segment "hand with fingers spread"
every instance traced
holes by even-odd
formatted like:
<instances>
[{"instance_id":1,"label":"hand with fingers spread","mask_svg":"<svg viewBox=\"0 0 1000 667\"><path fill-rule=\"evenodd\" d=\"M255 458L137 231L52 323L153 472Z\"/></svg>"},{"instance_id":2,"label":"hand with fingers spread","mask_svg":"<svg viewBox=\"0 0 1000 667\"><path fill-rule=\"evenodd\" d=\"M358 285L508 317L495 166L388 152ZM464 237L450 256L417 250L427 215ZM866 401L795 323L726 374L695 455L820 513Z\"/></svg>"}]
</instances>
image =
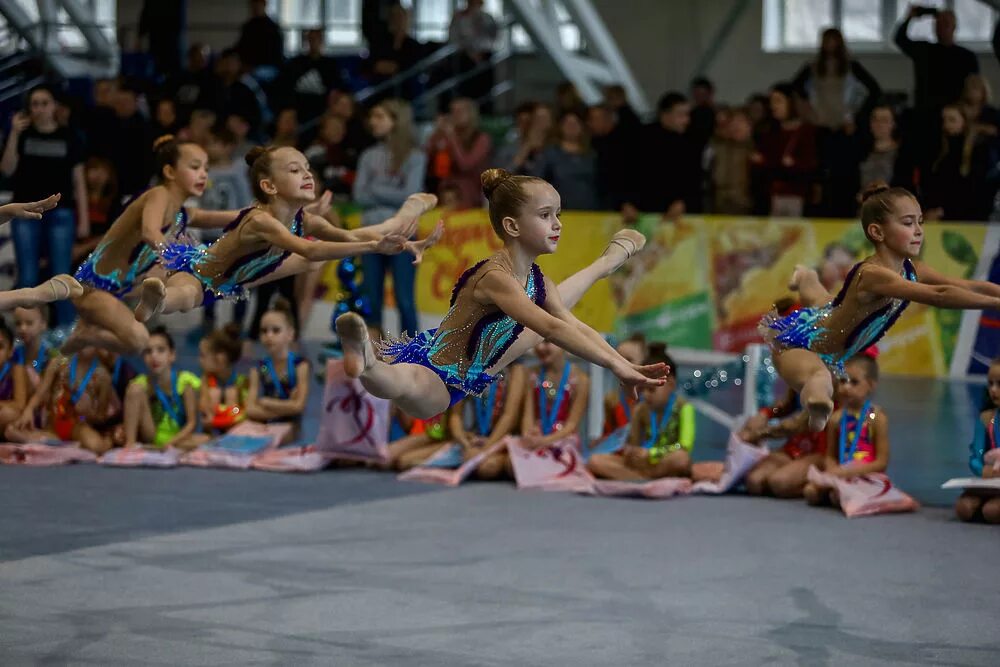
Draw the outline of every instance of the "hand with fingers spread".
<instances>
[{"instance_id":1,"label":"hand with fingers spread","mask_svg":"<svg viewBox=\"0 0 1000 667\"><path fill-rule=\"evenodd\" d=\"M626 390L633 398L638 399L638 388L660 386L666 383L665 377L670 373L668 367L663 362L644 366L623 361L612 368L613 373L618 377Z\"/></svg>"},{"instance_id":2,"label":"hand with fingers spread","mask_svg":"<svg viewBox=\"0 0 1000 667\"><path fill-rule=\"evenodd\" d=\"M303 209L306 213L310 213L315 215L324 216L329 210L331 206L333 193L329 190L326 190L318 199L304 207Z\"/></svg>"},{"instance_id":3,"label":"hand with fingers spread","mask_svg":"<svg viewBox=\"0 0 1000 667\"><path fill-rule=\"evenodd\" d=\"M41 219L43 213L54 208L61 199L61 194L57 193L39 201L24 203L19 203L13 202L0 207L0 224L5 223L15 218L24 219Z\"/></svg>"},{"instance_id":4,"label":"hand with fingers spread","mask_svg":"<svg viewBox=\"0 0 1000 667\"><path fill-rule=\"evenodd\" d=\"M406 250L413 254L414 258L412 264L417 265L421 263L423 252L427 249L435 245L440 239L443 233L444 227L444 221L439 221L434 230L428 236L423 239L414 241L408 241L406 245Z\"/></svg>"}]
</instances>

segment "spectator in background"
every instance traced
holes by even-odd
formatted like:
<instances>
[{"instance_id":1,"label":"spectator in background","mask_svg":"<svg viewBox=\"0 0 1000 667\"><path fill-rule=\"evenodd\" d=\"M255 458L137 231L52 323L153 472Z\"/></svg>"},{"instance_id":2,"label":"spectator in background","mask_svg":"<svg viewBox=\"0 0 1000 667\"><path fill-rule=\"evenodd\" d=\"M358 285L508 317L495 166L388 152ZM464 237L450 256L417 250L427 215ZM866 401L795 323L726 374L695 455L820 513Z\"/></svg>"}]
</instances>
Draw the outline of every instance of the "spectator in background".
<instances>
[{"instance_id":1,"label":"spectator in background","mask_svg":"<svg viewBox=\"0 0 1000 667\"><path fill-rule=\"evenodd\" d=\"M153 157L152 144L154 139L152 126L149 121L139 110L138 91L131 85L120 85L114 101L116 120L115 139L111 146L110 157L118 174L119 186L122 195L129 198L148 187L152 171L152 161Z\"/></svg>"},{"instance_id":2,"label":"spectator in background","mask_svg":"<svg viewBox=\"0 0 1000 667\"><path fill-rule=\"evenodd\" d=\"M359 116L354 99L350 94L339 91L332 91L328 97L328 114L340 118L345 126L345 136L343 140L343 145L345 165L352 169L356 169L361 152L373 144L373 139L367 128L363 119Z\"/></svg>"},{"instance_id":3,"label":"spectator in background","mask_svg":"<svg viewBox=\"0 0 1000 667\"><path fill-rule=\"evenodd\" d=\"M549 182L560 193L562 210L598 210L600 199L598 195L597 168L597 158L590 146L583 119L579 112L574 110L568 110L563 112L558 121L557 141L543 150L537 163L533 174Z\"/></svg>"},{"instance_id":4,"label":"spectator in background","mask_svg":"<svg viewBox=\"0 0 1000 667\"><path fill-rule=\"evenodd\" d=\"M525 173L524 168L525 163L536 158L542 147L542 142L534 142L532 136L534 113L538 103L531 101L520 103L514 110L514 126L505 138L505 143L497 149L493 159L495 165L512 173Z\"/></svg>"},{"instance_id":5,"label":"spectator in background","mask_svg":"<svg viewBox=\"0 0 1000 667\"><path fill-rule=\"evenodd\" d=\"M581 114L586 107L575 85L569 81L563 81L557 85L556 91L555 104L556 113L560 118L564 113L572 111Z\"/></svg>"},{"instance_id":6,"label":"spectator in background","mask_svg":"<svg viewBox=\"0 0 1000 667\"><path fill-rule=\"evenodd\" d=\"M212 111L204 109L196 109L191 114L187 125L178 131L178 136L185 141L190 141L201 146L206 146L211 137L212 129L215 126L217 118L216 114Z\"/></svg>"},{"instance_id":7,"label":"spectator in background","mask_svg":"<svg viewBox=\"0 0 1000 667\"><path fill-rule=\"evenodd\" d=\"M485 66L482 71L474 75L459 86L460 93L464 96L485 104L484 110L489 111L490 95L493 85L493 65L486 65L493 55L494 45L499 33L497 22L492 16L483 10L483 0L466 0L465 8L454 13L449 29L449 41L460 49L456 59L456 74L461 75L468 73L481 65Z\"/></svg>"},{"instance_id":8,"label":"spectator in background","mask_svg":"<svg viewBox=\"0 0 1000 667\"><path fill-rule=\"evenodd\" d=\"M181 123L187 123L194 109L209 109L217 107L217 82L209 66L211 54L211 50L205 43L195 43L188 49L186 67L168 80L164 86L166 96L174 99L177 105L177 112Z\"/></svg>"},{"instance_id":9,"label":"spectator in background","mask_svg":"<svg viewBox=\"0 0 1000 667\"><path fill-rule=\"evenodd\" d=\"M247 120L250 126L249 135L256 137L261 127L263 120L262 100L258 96L258 92L249 85L252 77L243 77L241 57L235 49L227 49L221 53L215 65L215 72L218 82L218 113L223 117L238 115Z\"/></svg>"},{"instance_id":10,"label":"spectator in background","mask_svg":"<svg viewBox=\"0 0 1000 667\"><path fill-rule=\"evenodd\" d=\"M815 128L800 117L797 109L795 88L790 84L783 83L775 86L769 95L770 107L773 124L770 129L759 136L756 142L757 150L753 157L754 169L762 189L756 203L757 212L778 216L798 217L803 215L807 203L811 203L811 191L816 179L816 171L818 166Z\"/></svg>"},{"instance_id":11,"label":"spectator in background","mask_svg":"<svg viewBox=\"0 0 1000 667\"><path fill-rule=\"evenodd\" d=\"M249 206L253 200L249 179L248 168L242 154L238 154L238 138L228 127L219 127L212 132L204 146L209 159L207 184L198 206L207 210L238 210Z\"/></svg>"},{"instance_id":12,"label":"spectator in background","mask_svg":"<svg viewBox=\"0 0 1000 667\"><path fill-rule=\"evenodd\" d=\"M724 117L725 125L720 124L716 133L711 142L711 209L713 213L732 215L746 215L752 212L753 205L750 176L751 168L751 157L755 151L752 133L752 126L749 115L745 109L733 109Z\"/></svg>"},{"instance_id":13,"label":"spectator in background","mask_svg":"<svg viewBox=\"0 0 1000 667\"><path fill-rule=\"evenodd\" d=\"M90 157L84 165L84 176L87 194L88 210L88 216L90 224L90 237L96 241L104 235L121 210L118 194L117 175L111 162L105 158L97 157Z\"/></svg>"},{"instance_id":14,"label":"spectator in background","mask_svg":"<svg viewBox=\"0 0 1000 667\"><path fill-rule=\"evenodd\" d=\"M354 200L363 208L362 225L366 226L380 223L391 217L409 196L422 190L425 177L427 158L418 146L413 128L412 113L408 104L400 100L386 100L373 107L370 116L370 125L377 142L362 153L353 190ZM399 311L402 331L412 336L418 331L414 290L416 268L405 252L395 255L365 254L361 259L364 278L363 286L371 308L370 323L381 328L385 273L392 273L395 298Z\"/></svg>"},{"instance_id":15,"label":"spectator in background","mask_svg":"<svg viewBox=\"0 0 1000 667\"><path fill-rule=\"evenodd\" d=\"M483 201L480 173L489 166L489 160L492 150L492 143L489 136L479 128L479 112L474 102L466 97L452 100L449 114L438 117L435 130L428 141L434 192L444 183L452 184L460 190L462 206L466 208L479 207Z\"/></svg>"},{"instance_id":16,"label":"spectator in background","mask_svg":"<svg viewBox=\"0 0 1000 667\"><path fill-rule=\"evenodd\" d=\"M629 136L620 126L614 110L604 103L589 108L587 116L587 126L591 136L591 145L596 154L596 170L597 190L600 210L621 210L628 189L627 182L630 160L634 159L631 151L633 147L629 142Z\"/></svg>"},{"instance_id":17,"label":"spectator in background","mask_svg":"<svg viewBox=\"0 0 1000 667\"><path fill-rule=\"evenodd\" d=\"M324 54L324 31L320 28L314 28L303 32L303 40L306 45L306 52L292 59L281 68L278 86L284 104L293 107L297 111L299 122L307 123L324 114L329 91L343 89L343 82L335 59Z\"/></svg>"},{"instance_id":18,"label":"spectator in background","mask_svg":"<svg viewBox=\"0 0 1000 667\"><path fill-rule=\"evenodd\" d=\"M979 72L978 60L973 52L955 43L957 22L955 12L912 4L906 17L896 30L894 41L903 53L913 61L915 86L914 93L914 107L938 111L945 105L956 101L960 96L967 76ZM935 18L936 43L910 39L907 33L911 21L915 18L929 15Z\"/></svg>"},{"instance_id":19,"label":"spectator in background","mask_svg":"<svg viewBox=\"0 0 1000 667\"><path fill-rule=\"evenodd\" d=\"M251 206L253 199L249 179L248 168L242 154L238 153L238 137L227 127L223 126L211 132L204 146L209 159L206 188L198 203L199 208L207 210L238 210ZM203 311L203 321L201 334L212 331L216 326L216 310L214 302L205 304ZM233 320L242 328L247 308L246 300L237 302L234 306ZM208 244L221 236L221 229L202 229L201 241Z\"/></svg>"},{"instance_id":20,"label":"spectator in background","mask_svg":"<svg viewBox=\"0 0 1000 667\"><path fill-rule=\"evenodd\" d=\"M292 108L286 108L281 110L276 114L274 126L271 138L269 142L271 145L280 146L297 147L299 139L299 123L296 110Z\"/></svg>"},{"instance_id":21,"label":"spectator in background","mask_svg":"<svg viewBox=\"0 0 1000 667\"><path fill-rule=\"evenodd\" d=\"M690 122L690 106L686 98L678 92L668 92L659 100L656 121L644 127L639 138L641 149L635 156L629 180L630 191L622 208L624 219L630 223L636 220L640 211L654 213L673 219L687 212L698 212L701 207L701 153L695 141L687 132Z\"/></svg>"},{"instance_id":22,"label":"spectator in background","mask_svg":"<svg viewBox=\"0 0 1000 667\"><path fill-rule=\"evenodd\" d=\"M325 189L333 193L335 200L345 200L350 197L355 177L356 159L352 161L349 157L345 144L346 126L342 119L336 116L327 114L320 121L316 136L311 144L304 152L312 167L319 175L319 179Z\"/></svg>"},{"instance_id":23,"label":"spectator in background","mask_svg":"<svg viewBox=\"0 0 1000 667\"><path fill-rule=\"evenodd\" d=\"M870 138L860 157L858 182L859 190L853 203L856 209L860 198L861 191L870 184L876 181L884 181L894 187L903 187L915 193L914 176L915 163L910 151L899 143L896 134L896 123L894 110L887 105L877 105L870 113Z\"/></svg>"},{"instance_id":24,"label":"spectator in background","mask_svg":"<svg viewBox=\"0 0 1000 667\"><path fill-rule=\"evenodd\" d=\"M148 52L152 57L158 74L162 77L170 77L180 70L181 44L185 31L185 2L165 2L161 0L144 0L139 20L138 32L139 38L148 37Z\"/></svg>"},{"instance_id":25,"label":"spectator in background","mask_svg":"<svg viewBox=\"0 0 1000 667\"><path fill-rule=\"evenodd\" d=\"M769 99L767 95L758 93L748 96L745 106L752 128L755 141L763 133L771 129L773 122L771 115Z\"/></svg>"},{"instance_id":26,"label":"spectator in background","mask_svg":"<svg viewBox=\"0 0 1000 667\"><path fill-rule=\"evenodd\" d=\"M642 127L642 123L638 115L628 102L626 91L623 86L616 84L605 87L604 92L604 103L615 112L618 126L623 133L631 137L637 135Z\"/></svg>"},{"instance_id":27,"label":"spectator in background","mask_svg":"<svg viewBox=\"0 0 1000 667\"><path fill-rule=\"evenodd\" d=\"M367 74L371 85L377 85L415 65L423 57L424 47L409 35L410 19L408 11L398 3L388 9L387 23L388 31L380 38L370 42L367 66ZM397 85L391 90L386 91L385 95L400 98L409 98L413 96L412 85Z\"/></svg>"},{"instance_id":28,"label":"spectator in background","mask_svg":"<svg viewBox=\"0 0 1000 667\"><path fill-rule=\"evenodd\" d=\"M850 57L842 33L832 28L823 31L819 52L815 60L802 68L792 84L807 103L805 118L817 128L818 152L820 167L824 176L824 201L821 213L835 217L852 217L857 208L854 196L859 190L857 160L859 139L855 133L859 119L864 118L881 94L881 89L876 81L860 63Z\"/></svg>"},{"instance_id":29,"label":"spectator in background","mask_svg":"<svg viewBox=\"0 0 1000 667\"><path fill-rule=\"evenodd\" d=\"M983 140L974 132L958 104L949 104L942 109L942 127L940 148L937 156L922 172L922 182L924 197L924 215L927 220L985 221L992 207L993 193L986 188L986 174L989 167L989 151Z\"/></svg>"},{"instance_id":30,"label":"spectator in background","mask_svg":"<svg viewBox=\"0 0 1000 667\"><path fill-rule=\"evenodd\" d=\"M181 126L180 125L174 100L170 98L163 98L158 100L155 104L153 116L152 131L153 136L156 137L168 134L177 134Z\"/></svg>"},{"instance_id":31,"label":"spectator in background","mask_svg":"<svg viewBox=\"0 0 1000 667\"><path fill-rule=\"evenodd\" d=\"M703 149L707 145L715 130L716 111L715 92L714 84L707 78L702 76L692 80L690 88L692 105L691 112L690 133L697 144Z\"/></svg>"},{"instance_id":32,"label":"spectator in background","mask_svg":"<svg viewBox=\"0 0 1000 667\"><path fill-rule=\"evenodd\" d=\"M981 74L971 74L966 77L965 83L959 103L965 116L971 124L973 130L981 136L995 139L1000 129L1000 112L996 107L991 105L991 93L987 80Z\"/></svg>"},{"instance_id":33,"label":"spectator in background","mask_svg":"<svg viewBox=\"0 0 1000 667\"><path fill-rule=\"evenodd\" d=\"M250 18L242 25L239 38L235 46L242 62L255 76L265 81L272 81L277 73L277 68L284 62L284 41L280 26L267 15L267 0L249 0Z\"/></svg>"},{"instance_id":34,"label":"spectator in background","mask_svg":"<svg viewBox=\"0 0 1000 667\"><path fill-rule=\"evenodd\" d=\"M256 143L249 139L250 125L247 119L240 115L235 113L227 116L224 121L224 126L235 134L237 144L236 153L237 156L245 156Z\"/></svg>"},{"instance_id":35,"label":"spectator in background","mask_svg":"<svg viewBox=\"0 0 1000 667\"><path fill-rule=\"evenodd\" d=\"M18 272L16 288L33 287L42 282L40 261L47 258L49 275L70 273L74 239L89 236L88 200L83 170L83 145L74 131L58 125L55 119L56 98L49 87L37 86L29 92L26 100L27 112L22 111L15 114L0 163L0 172L12 179L12 201L29 202L44 199L57 191L62 196L57 206L44 214L41 220L15 219L10 223ZM74 310L69 301L58 301L53 304L56 326L70 324L74 317Z\"/></svg>"},{"instance_id":36,"label":"spectator in background","mask_svg":"<svg viewBox=\"0 0 1000 667\"><path fill-rule=\"evenodd\" d=\"M819 52L814 60L803 67L792 82L799 94L808 102L809 108L805 116L815 126L834 132L852 133L856 125L865 118L881 95L881 88L872 75L856 60L851 57L841 32L833 27L823 32Z\"/></svg>"},{"instance_id":37,"label":"spectator in background","mask_svg":"<svg viewBox=\"0 0 1000 667\"><path fill-rule=\"evenodd\" d=\"M913 63L914 75L914 100L909 135L914 137L918 153L922 162L933 160L939 150L934 138L940 134L942 107L959 99L967 76L979 72L979 65L975 53L954 43L957 24L955 12L917 5L911 5L906 17L897 28L894 42ZM911 20L924 16L933 16L935 20L936 43L910 39L907 33Z\"/></svg>"},{"instance_id":38,"label":"spectator in background","mask_svg":"<svg viewBox=\"0 0 1000 667\"><path fill-rule=\"evenodd\" d=\"M85 149L87 154L110 157L111 151L111 146L115 140L117 122L114 110L114 102L118 89L118 81L114 79L95 79L93 86L93 97L94 105L85 112L83 123Z\"/></svg>"}]
</instances>

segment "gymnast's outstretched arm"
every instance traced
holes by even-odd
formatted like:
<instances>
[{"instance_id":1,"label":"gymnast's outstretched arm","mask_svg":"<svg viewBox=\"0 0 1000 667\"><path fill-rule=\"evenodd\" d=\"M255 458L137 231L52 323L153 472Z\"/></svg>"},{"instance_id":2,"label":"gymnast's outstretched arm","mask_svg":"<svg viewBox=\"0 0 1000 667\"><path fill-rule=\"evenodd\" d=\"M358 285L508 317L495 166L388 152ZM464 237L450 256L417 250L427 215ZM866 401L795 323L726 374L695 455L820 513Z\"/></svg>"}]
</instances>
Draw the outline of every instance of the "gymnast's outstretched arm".
<instances>
[{"instance_id":1,"label":"gymnast's outstretched arm","mask_svg":"<svg viewBox=\"0 0 1000 667\"><path fill-rule=\"evenodd\" d=\"M919 262L914 262L919 281L929 285L949 285L962 288L978 294L1000 298L1000 285L987 281L972 280L956 278L942 274L926 264Z\"/></svg>"}]
</instances>

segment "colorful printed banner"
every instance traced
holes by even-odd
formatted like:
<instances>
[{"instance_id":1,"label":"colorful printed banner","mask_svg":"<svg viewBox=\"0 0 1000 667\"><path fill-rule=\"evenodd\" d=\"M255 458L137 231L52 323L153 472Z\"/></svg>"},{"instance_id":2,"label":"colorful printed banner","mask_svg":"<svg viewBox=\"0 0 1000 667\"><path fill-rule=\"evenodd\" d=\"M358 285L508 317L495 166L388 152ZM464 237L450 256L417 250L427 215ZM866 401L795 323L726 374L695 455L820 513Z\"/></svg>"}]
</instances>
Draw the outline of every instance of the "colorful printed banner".
<instances>
[{"instance_id":1,"label":"colorful printed banner","mask_svg":"<svg viewBox=\"0 0 1000 667\"><path fill-rule=\"evenodd\" d=\"M649 238L644 251L610 279L596 284L573 311L580 319L602 332L624 335L640 329L653 339L667 340L674 347L742 352L747 344L759 341L756 324L777 299L793 295L786 286L796 263L815 267L831 294L837 291L851 266L872 251L858 221L745 218L716 216L688 217L678 222L665 222L657 216L644 216L637 226ZM417 274L416 299L422 315L440 319L447 311L451 290L459 274L501 246L483 210L470 210L443 216L439 211L429 213L421 222L421 233L427 233L438 219L444 216L447 228L440 243L426 253ZM947 376L962 318L962 313L912 305L882 342L880 362L885 372L904 375ZM972 277L978 266L991 267L997 243L988 244L986 224L927 223L922 259L939 271L955 277ZM620 214L568 211L561 216L564 227L558 253L540 258L539 265L555 283L571 275L601 254L612 234L622 226ZM339 290L332 265L324 275L328 298L335 300ZM386 308L393 307L387 284Z\"/></svg>"}]
</instances>

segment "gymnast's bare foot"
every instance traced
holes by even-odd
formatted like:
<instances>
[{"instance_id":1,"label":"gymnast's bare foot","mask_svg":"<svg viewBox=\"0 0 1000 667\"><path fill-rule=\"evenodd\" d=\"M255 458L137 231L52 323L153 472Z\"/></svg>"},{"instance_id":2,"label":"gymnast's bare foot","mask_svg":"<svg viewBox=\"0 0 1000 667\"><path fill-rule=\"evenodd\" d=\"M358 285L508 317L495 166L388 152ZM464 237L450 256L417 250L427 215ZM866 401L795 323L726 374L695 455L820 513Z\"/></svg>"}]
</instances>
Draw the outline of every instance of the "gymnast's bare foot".
<instances>
[{"instance_id":1,"label":"gymnast's bare foot","mask_svg":"<svg viewBox=\"0 0 1000 667\"><path fill-rule=\"evenodd\" d=\"M819 432L825 429L830 416L833 410L833 403L828 399L809 399L806 404L806 410L808 414L808 422L809 430L813 432Z\"/></svg>"},{"instance_id":2,"label":"gymnast's bare foot","mask_svg":"<svg viewBox=\"0 0 1000 667\"><path fill-rule=\"evenodd\" d=\"M804 265L796 265L792 275L788 284L788 288L793 291L798 291L803 280L810 272L815 273L814 270Z\"/></svg>"},{"instance_id":3,"label":"gymnast's bare foot","mask_svg":"<svg viewBox=\"0 0 1000 667\"><path fill-rule=\"evenodd\" d=\"M386 225L394 225L399 233L409 238L415 233L421 216L428 211L432 210L437 204L438 199L435 195L427 193L417 193L409 196L393 217L386 221Z\"/></svg>"},{"instance_id":4,"label":"gymnast's bare foot","mask_svg":"<svg viewBox=\"0 0 1000 667\"><path fill-rule=\"evenodd\" d=\"M164 300L166 296L166 288L163 282L158 278L146 278L142 283L140 295L140 300L135 310L135 319L139 322L143 323L147 322L162 310Z\"/></svg>"},{"instance_id":5,"label":"gymnast's bare foot","mask_svg":"<svg viewBox=\"0 0 1000 667\"><path fill-rule=\"evenodd\" d=\"M348 377L355 378L361 377L374 361L374 351L368 333L367 327L363 319L355 313L345 313L337 318L336 327L344 355L345 371Z\"/></svg>"},{"instance_id":6,"label":"gymnast's bare foot","mask_svg":"<svg viewBox=\"0 0 1000 667\"><path fill-rule=\"evenodd\" d=\"M633 229L623 229L614 234L611 240L602 254L600 260L605 263L603 267L605 276L609 275L615 271L644 247L646 240L644 235Z\"/></svg>"}]
</instances>

